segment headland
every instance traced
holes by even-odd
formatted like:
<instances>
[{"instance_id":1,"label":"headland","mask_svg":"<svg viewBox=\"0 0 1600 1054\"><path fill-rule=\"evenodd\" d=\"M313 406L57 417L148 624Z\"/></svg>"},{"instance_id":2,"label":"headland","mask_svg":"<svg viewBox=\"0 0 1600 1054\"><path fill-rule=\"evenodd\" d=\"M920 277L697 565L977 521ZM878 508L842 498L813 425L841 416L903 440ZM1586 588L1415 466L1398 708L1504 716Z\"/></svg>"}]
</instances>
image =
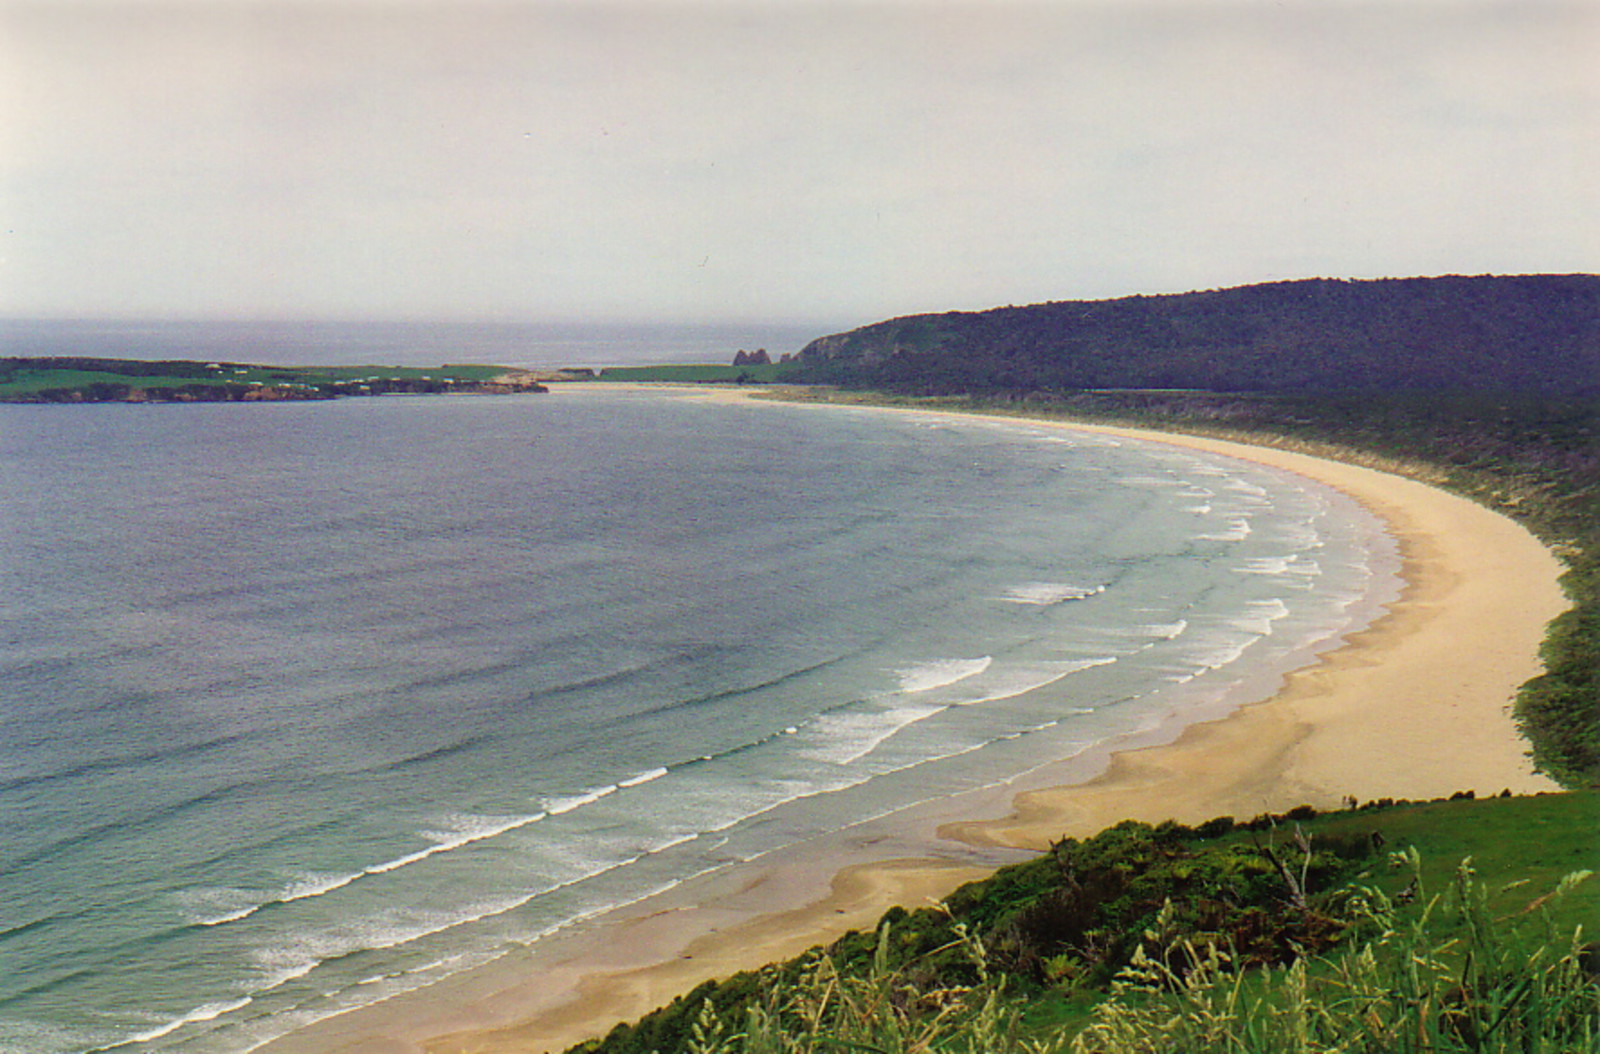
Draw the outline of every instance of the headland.
<instances>
[{"instance_id":1,"label":"headland","mask_svg":"<svg viewBox=\"0 0 1600 1054\"><path fill-rule=\"evenodd\" d=\"M357 366L280 366L249 363L170 360L161 361L75 357L0 357L0 403L159 403L311 401L377 395L492 394L544 393L541 376L530 371L490 365L448 365L435 367Z\"/></svg>"}]
</instances>

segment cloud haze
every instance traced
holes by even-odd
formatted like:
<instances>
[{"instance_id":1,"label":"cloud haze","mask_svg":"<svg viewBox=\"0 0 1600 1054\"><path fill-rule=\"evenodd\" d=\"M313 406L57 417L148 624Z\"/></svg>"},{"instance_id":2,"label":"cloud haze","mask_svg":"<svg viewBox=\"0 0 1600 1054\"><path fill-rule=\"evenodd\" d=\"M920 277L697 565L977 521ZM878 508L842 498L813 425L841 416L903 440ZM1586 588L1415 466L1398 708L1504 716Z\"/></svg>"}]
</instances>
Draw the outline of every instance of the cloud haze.
<instances>
[{"instance_id":1,"label":"cloud haze","mask_svg":"<svg viewBox=\"0 0 1600 1054\"><path fill-rule=\"evenodd\" d=\"M1600 9L1589 3L1130 2L657 2L0 0L0 314L96 315L867 320L914 311L1210 287L1283 277L1594 270L1600 242L1594 187Z\"/></svg>"}]
</instances>

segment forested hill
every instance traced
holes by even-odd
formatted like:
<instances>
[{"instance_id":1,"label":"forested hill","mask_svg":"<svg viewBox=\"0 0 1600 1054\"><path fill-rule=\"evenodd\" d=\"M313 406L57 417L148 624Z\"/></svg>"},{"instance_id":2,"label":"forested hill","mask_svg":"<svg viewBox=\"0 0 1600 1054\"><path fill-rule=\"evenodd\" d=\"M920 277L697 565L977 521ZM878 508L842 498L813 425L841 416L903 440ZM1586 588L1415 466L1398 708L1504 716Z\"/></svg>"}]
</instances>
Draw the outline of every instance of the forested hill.
<instances>
[{"instance_id":1,"label":"forested hill","mask_svg":"<svg viewBox=\"0 0 1600 1054\"><path fill-rule=\"evenodd\" d=\"M1016 392L1118 388L1169 388L1223 391L1302 392L1362 389L1600 393L1600 275L1575 274L1354 280L1308 279L1201 292L1081 301L902 317L816 340L799 353L804 381L926 392Z\"/></svg>"}]
</instances>

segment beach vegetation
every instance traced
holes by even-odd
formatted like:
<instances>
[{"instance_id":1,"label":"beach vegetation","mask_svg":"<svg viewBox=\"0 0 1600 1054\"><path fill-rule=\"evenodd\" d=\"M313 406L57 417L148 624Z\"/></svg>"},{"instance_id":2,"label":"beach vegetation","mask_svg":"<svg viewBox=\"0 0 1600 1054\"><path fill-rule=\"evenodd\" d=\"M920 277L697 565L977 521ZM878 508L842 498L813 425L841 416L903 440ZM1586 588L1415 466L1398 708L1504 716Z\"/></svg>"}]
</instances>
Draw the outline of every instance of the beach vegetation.
<instances>
[{"instance_id":1,"label":"beach vegetation","mask_svg":"<svg viewBox=\"0 0 1600 1054\"><path fill-rule=\"evenodd\" d=\"M1252 974L1240 970L1232 954L1214 944L1202 946L1168 928L1146 931L1148 945L1118 977L1086 1026L1065 1047L1074 1054L1173 1051L1188 1054L1260 1054L1363 1051L1408 1054L1587 1052L1600 1049L1600 987L1587 968L1582 927L1557 928L1540 909L1591 877L1586 871L1568 874L1551 889L1538 891L1523 913L1504 920L1489 909L1489 890L1476 876L1471 860L1462 860L1448 889L1432 894L1420 885L1421 860L1414 849L1392 855L1391 865L1412 875L1412 895L1401 900L1369 885L1352 888L1344 909L1358 935L1330 955L1302 956L1283 968Z\"/></svg>"},{"instance_id":2,"label":"beach vegetation","mask_svg":"<svg viewBox=\"0 0 1600 1054\"><path fill-rule=\"evenodd\" d=\"M794 960L703 984L670 1005L573 1050L585 1054L846 1050L1186 1054L1300 1051L1583 1052L1600 1050L1600 983L1583 925L1600 916L1600 862L1592 834L1600 814L1600 793L1475 800L1465 795L1437 803L1374 803L1320 815L1308 808L1238 823L1225 817L1196 828L1126 822L1085 840L1065 839L1037 857L955 890L940 906L889 910L872 932L856 931Z\"/></svg>"},{"instance_id":3,"label":"beach vegetation","mask_svg":"<svg viewBox=\"0 0 1600 1054\"><path fill-rule=\"evenodd\" d=\"M1600 989L1586 971L1581 928L1562 933L1543 919L1509 927L1486 909L1486 890L1465 860L1447 892L1402 903L1374 888L1352 889L1347 909L1362 935L1329 955L1299 957L1285 967L1249 972L1225 946L1184 935L1170 901L1146 931L1132 958L1076 1031L1032 1027L1002 978L990 972L983 944L963 931L958 940L979 974L975 984L923 989L888 964L894 924L887 921L877 930L878 952L865 970L849 971L826 954L814 953L792 988L772 989L745 1008L742 1020L726 1021L709 999L696 1011L684 1049L691 1054L749 1054L838 1051L1052 1054L1339 1054L1514 1054L1595 1051L1600 1040ZM1545 895L1557 900L1585 876L1575 873ZM1415 853L1403 853L1394 862L1414 872L1421 869Z\"/></svg>"}]
</instances>

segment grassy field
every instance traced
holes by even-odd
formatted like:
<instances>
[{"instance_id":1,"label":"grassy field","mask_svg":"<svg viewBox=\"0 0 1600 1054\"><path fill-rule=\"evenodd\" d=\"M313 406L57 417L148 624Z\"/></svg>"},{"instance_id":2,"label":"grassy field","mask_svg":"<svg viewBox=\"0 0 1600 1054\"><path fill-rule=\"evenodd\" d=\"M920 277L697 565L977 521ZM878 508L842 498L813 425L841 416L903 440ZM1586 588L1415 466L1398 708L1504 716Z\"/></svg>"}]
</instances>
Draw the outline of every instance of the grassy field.
<instances>
[{"instance_id":1,"label":"grassy field","mask_svg":"<svg viewBox=\"0 0 1600 1054\"><path fill-rule=\"evenodd\" d=\"M69 393L99 394L103 399L119 389L149 391L153 389L256 387L314 390L336 387L346 391L352 386L420 386L481 383L508 371L503 367L491 365L449 365L437 367L404 367L369 365L339 366L276 366L236 363L168 362L161 363L106 360L40 360L0 359L0 401L38 401L42 395L66 397Z\"/></svg>"}]
</instances>

